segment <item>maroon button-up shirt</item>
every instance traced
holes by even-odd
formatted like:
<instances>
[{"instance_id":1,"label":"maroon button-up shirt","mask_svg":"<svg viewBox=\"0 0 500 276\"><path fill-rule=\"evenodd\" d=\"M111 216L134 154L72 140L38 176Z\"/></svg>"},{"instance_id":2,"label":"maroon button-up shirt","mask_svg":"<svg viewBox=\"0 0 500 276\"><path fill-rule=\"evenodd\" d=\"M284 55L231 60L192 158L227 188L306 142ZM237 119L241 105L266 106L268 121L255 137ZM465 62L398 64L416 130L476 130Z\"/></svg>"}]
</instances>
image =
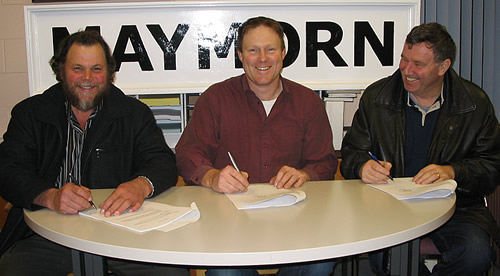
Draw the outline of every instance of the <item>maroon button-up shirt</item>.
<instances>
[{"instance_id":1,"label":"maroon button-up shirt","mask_svg":"<svg viewBox=\"0 0 500 276\"><path fill-rule=\"evenodd\" d=\"M332 142L332 133L323 102L313 90L281 77L283 89L267 117L262 103L250 89L244 74L213 85L206 90L198 99L193 114L176 147L177 165L181 175L187 183L200 185L204 174L211 168L221 169L231 164L227 151L231 152L240 170L249 173L249 183L267 183L285 165L306 171L312 180L325 180L334 178L337 162Z\"/></svg>"}]
</instances>

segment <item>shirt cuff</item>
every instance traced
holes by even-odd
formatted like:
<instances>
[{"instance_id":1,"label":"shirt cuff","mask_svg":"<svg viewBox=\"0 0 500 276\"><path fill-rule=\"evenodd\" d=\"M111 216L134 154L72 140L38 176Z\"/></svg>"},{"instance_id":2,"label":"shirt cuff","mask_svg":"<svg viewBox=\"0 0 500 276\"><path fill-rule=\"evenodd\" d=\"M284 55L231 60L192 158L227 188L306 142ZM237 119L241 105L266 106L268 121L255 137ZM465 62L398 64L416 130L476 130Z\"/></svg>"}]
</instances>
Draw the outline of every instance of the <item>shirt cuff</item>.
<instances>
[{"instance_id":1,"label":"shirt cuff","mask_svg":"<svg viewBox=\"0 0 500 276\"><path fill-rule=\"evenodd\" d=\"M194 172L191 179L189 179L193 182L191 183L194 184L202 186L202 183L201 183L204 176L209 170L213 169L213 167L208 165L200 165Z\"/></svg>"},{"instance_id":2,"label":"shirt cuff","mask_svg":"<svg viewBox=\"0 0 500 276\"><path fill-rule=\"evenodd\" d=\"M146 180L147 180L150 185L152 190L151 193L145 198L151 198L153 195L155 190L154 186L152 182L148 177L144 176L139 176L137 177L142 178Z\"/></svg>"}]
</instances>

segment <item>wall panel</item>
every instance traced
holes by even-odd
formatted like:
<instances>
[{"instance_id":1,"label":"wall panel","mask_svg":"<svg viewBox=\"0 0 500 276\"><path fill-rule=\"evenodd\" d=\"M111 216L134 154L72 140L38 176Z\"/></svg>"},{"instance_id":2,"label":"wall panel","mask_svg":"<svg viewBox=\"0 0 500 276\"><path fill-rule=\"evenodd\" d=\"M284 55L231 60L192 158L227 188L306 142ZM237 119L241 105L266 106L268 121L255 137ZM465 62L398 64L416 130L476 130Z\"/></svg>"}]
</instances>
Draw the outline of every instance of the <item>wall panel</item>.
<instances>
[{"instance_id":1,"label":"wall panel","mask_svg":"<svg viewBox=\"0 0 500 276\"><path fill-rule=\"evenodd\" d=\"M454 65L454 69L464 78L472 81L483 88L489 96L495 107L497 118L500 114L500 54L494 49L500 49L500 20L496 20L496 15L500 15L500 2L495 0L462 0L458 1L450 0L421 0L421 22L438 22L445 25L457 44L457 59ZM488 203L488 207L498 222L500 221L500 191L498 188L494 193L487 197ZM500 250L497 248L497 265L500 265Z\"/></svg>"},{"instance_id":2,"label":"wall panel","mask_svg":"<svg viewBox=\"0 0 500 276\"><path fill-rule=\"evenodd\" d=\"M483 88L489 96L495 106L497 117L500 115L500 91L498 88L500 85L500 54L494 50L500 48L500 20L496 20L496 15L500 15L500 2L493 0L421 0L421 22L437 22L445 25L457 44L457 59L453 67L462 77L472 81Z\"/></svg>"}]
</instances>

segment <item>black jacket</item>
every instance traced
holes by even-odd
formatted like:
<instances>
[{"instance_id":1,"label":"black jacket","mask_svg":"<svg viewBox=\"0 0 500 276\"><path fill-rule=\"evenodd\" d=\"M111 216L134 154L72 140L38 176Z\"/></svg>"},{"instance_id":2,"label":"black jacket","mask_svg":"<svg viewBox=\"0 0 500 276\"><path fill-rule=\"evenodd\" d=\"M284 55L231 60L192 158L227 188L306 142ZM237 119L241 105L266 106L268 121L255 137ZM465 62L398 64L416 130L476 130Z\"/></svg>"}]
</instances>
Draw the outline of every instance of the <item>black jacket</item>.
<instances>
[{"instance_id":1,"label":"black jacket","mask_svg":"<svg viewBox=\"0 0 500 276\"><path fill-rule=\"evenodd\" d=\"M165 142L162 132L158 127L151 111L147 106L136 99L127 96L113 85L108 94L104 97L103 107L98 113L87 133L82 155L82 185L92 189L101 188L115 188L120 184L140 176L147 176L155 186L154 196L176 184L177 174L174 154ZM65 154L67 127L66 111L60 83L53 86L40 95L33 96L21 102L14 107L7 131L4 135L4 140L0 147L0 195L15 206L10 213L5 226L0 236L0 243L4 244L10 234L20 234L22 222L22 208L32 209L41 208L32 204L33 200L41 193L50 188L54 188ZM9 225L9 221L16 221L17 226Z\"/></svg>"},{"instance_id":2,"label":"black jacket","mask_svg":"<svg viewBox=\"0 0 500 276\"><path fill-rule=\"evenodd\" d=\"M484 196L493 192L500 182L500 130L493 106L484 91L471 82L460 78L452 68L446 74L444 80L444 100L433 135L427 159L427 164L450 165L454 168L457 185L457 206L455 216L461 216L466 220L478 224L488 231L498 242L500 238L500 232L492 216L484 205ZM391 175L395 177L404 177L405 143L405 106L407 98L402 81L401 73L398 69L392 76L380 80L369 86L363 94L351 128L343 139L341 171L346 179L360 178L360 167L371 158L366 151L371 151L381 159L392 163Z\"/></svg>"}]
</instances>

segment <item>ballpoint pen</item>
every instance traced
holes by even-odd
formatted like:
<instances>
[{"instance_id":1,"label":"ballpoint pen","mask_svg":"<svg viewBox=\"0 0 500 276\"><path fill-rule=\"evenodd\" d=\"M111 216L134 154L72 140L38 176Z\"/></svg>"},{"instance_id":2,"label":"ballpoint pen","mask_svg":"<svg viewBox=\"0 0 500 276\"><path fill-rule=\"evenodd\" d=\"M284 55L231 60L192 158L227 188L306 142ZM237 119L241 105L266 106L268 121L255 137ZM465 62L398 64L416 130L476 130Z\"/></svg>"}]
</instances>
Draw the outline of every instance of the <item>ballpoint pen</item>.
<instances>
[{"instance_id":1,"label":"ballpoint pen","mask_svg":"<svg viewBox=\"0 0 500 276\"><path fill-rule=\"evenodd\" d=\"M69 176L69 181L74 183L79 186L82 187L79 183L75 183L73 180L73 178L71 172L67 175ZM94 204L92 200L89 200L91 201L87 201L92 205L93 208L97 210L97 208L95 204Z\"/></svg>"},{"instance_id":2,"label":"ballpoint pen","mask_svg":"<svg viewBox=\"0 0 500 276\"><path fill-rule=\"evenodd\" d=\"M368 152L368 153L372 159L380 165L383 166L377 158L369 151ZM391 175L387 175L390 180L394 181L392 176Z\"/></svg>"},{"instance_id":3,"label":"ballpoint pen","mask_svg":"<svg viewBox=\"0 0 500 276\"><path fill-rule=\"evenodd\" d=\"M236 163L230 152L228 152L228 154L234 168L239 172L240 172L240 171L237 165L236 164Z\"/></svg>"}]
</instances>

